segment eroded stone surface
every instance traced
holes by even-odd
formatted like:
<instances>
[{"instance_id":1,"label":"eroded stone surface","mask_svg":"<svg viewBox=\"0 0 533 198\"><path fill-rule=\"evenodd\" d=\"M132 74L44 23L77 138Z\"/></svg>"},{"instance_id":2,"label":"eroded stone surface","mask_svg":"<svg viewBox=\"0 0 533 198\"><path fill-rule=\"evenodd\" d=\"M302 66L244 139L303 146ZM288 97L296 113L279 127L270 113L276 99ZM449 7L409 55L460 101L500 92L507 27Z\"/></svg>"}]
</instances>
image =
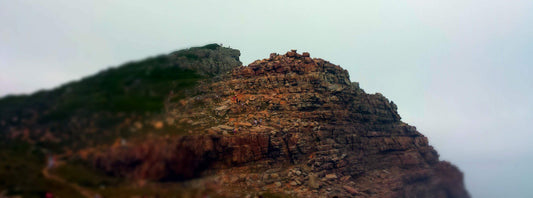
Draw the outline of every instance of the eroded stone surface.
<instances>
[{"instance_id":1,"label":"eroded stone surface","mask_svg":"<svg viewBox=\"0 0 533 198\"><path fill-rule=\"evenodd\" d=\"M322 59L310 58L309 53L299 54L294 50L284 55L271 54L270 58L256 61L245 67L240 67L214 82L206 82L199 86L195 95L167 105L166 124L183 126L190 130L184 135L165 137L151 137L134 144L110 148L108 152L95 154L92 159L97 166L109 172L135 179L199 181L222 195L233 196L271 192L303 197L470 197L464 188L462 174L456 167L446 162L439 161L437 152L428 144L428 140L413 127L401 122L396 105L380 94L367 94L355 83L350 82L347 71Z\"/></svg>"}]
</instances>

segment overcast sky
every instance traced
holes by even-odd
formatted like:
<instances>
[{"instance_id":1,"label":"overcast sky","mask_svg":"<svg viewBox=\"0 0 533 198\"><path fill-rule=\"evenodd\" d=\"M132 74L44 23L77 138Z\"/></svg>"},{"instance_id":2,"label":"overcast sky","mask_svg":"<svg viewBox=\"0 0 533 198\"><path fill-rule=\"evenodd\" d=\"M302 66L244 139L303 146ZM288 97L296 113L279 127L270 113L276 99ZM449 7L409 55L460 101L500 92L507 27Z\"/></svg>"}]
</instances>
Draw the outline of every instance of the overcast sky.
<instances>
[{"instance_id":1,"label":"overcast sky","mask_svg":"<svg viewBox=\"0 0 533 198\"><path fill-rule=\"evenodd\" d=\"M320 57L349 70L352 81L357 81L369 93L380 92L397 104L404 121L417 127L419 131L426 135L444 159L456 164L464 172L467 188L474 197L533 197L533 145L533 132L531 125L533 118L533 0L498 1L492 0L448 0L444 1L426 0L386 1L377 0L361 1L349 0L317 1L313 0L225 1L150 1L118 0L108 1L30 0L0 0L0 96L16 93L30 93L40 89L49 89L64 83L131 60L135 60L184 48L216 42L241 50L241 59L246 65L256 59L266 58L271 52L283 53L291 49L310 52L312 57Z\"/></svg>"}]
</instances>

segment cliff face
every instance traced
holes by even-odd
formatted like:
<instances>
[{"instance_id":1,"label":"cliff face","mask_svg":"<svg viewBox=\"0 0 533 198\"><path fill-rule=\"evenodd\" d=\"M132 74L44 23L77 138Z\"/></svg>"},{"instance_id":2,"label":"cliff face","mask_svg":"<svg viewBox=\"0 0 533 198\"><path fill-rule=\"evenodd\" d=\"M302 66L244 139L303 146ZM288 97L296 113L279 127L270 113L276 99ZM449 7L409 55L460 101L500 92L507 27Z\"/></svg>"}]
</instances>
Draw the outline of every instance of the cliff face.
<instances>
[{"instance_id":1,"label":"cliff face","mask_svg":"<svg viewBox=\"0 0 533 198\"><path fill-rule=\"evenodd\" d=\"M132 138L127 143L89 151L83 158L90 161L98 168L112 175L134 179L147 179L157 181L176 181L204 187L221 195L231 196L258 195L264 192L286 194L301 197L349 197L470 197L464 188L462 172L448 162L439 161L437 152L428 144L428 140L413 127L401 122L396 105L380 94L367 94L355 83L350 82L347 71L322 59L311 58L308 53L299 54L292 50L284 55L271 54L270 58L256 61L245 67L239 67L220 77L202 82L186 98L176 98L171 94L166 100L165 113L152 117L149 123L153 123L154 135ZM173 135L156 133L168 127L181 132Z\"/></svg>"}]
</instances>

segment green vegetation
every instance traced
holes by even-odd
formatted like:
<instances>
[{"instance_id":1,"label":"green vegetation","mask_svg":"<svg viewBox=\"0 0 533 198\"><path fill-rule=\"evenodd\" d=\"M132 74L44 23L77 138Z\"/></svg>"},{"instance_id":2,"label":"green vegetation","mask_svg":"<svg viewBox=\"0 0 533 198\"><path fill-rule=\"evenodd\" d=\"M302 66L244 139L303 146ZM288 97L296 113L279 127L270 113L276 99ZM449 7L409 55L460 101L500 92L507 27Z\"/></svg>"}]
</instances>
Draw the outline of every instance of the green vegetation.
<instances>
[{"instance_id":1,"label":"green vegetation","mask_svg":"<svg viewBox=\"0 0 533 198\"><path fill-rule=\"evenodd\" d=\"M164 55L153 57L140 61L131 62L115 68L108 69L76 82L69 83L49 91L40 91L31 95L11 96L0 99L0 121L12 126L20 125L21 119L32 118L36 113L38 116L36 122L29 124L24 124L28 127L35 125L48 128L54 135L69 135L68 139L59 143L44 142L39 144L40 146L57 151L65 147L70 147L74 144L81 144L75 147L83 146L86 134L81 134L71 128L67 128L72 118L88 121L82 123L93 122L100 129L104 130L112 128L129 116L138 118L150 114L163 112L165 99L170 93L174 93L173 100L178 100L185 97L185 91L195 86L198 81L207 77L206 75L200 75L195 71L182 68L180 64L195 64L200 63L176 58L181 57L196 56L196 50L217 49L221 46L212 44L202 47L176 51L172 56ZM91 139L97 142L104 142L115 139L118 134L100 133L91 135Z\"/></svg>"},{"instance_id":2,"label":"green vegetation","mask_svg":"<svg viewBox=\"0 0 533 198\"><path fill-rule=\"evenodd\" d=\"M110 69L99 74L85 79L81 81L64 86L59 90L62 92L57 105L52 112L43 117L41 121L46 122L51 121L55 121L66 118L74 112L87 111L131 112L139 113L148 112L157 112L162 110L164 98L173 90L181 90L194 86L197 81L202 78L193 71L189 70L185 70L171 65L169 58L165 56L160 56L137 62L129 63L121 67Z\"/></svg>"},{"instance_id":3,"label":"green vegetation","mask_svg":"<svg viewBox=\"0 0 533 198\"><path fill-rule=\"evenodd\" d=\"M221 46L217 44L209 44L207 45L206 45L202 47L199 48L208 49L215 50L219 48Z\"/></svg>"},{"instance_id":4,"label":"green vegetation","mask_svg":"<svg viewBox=\"0 0 533 198\"><path fill-rule=\"evenodd\" d=\"M41 171L44 166L44 154L33 146L23 142L11 142L9 143L3 142L0 146L0 191L7 189L8 195L20 195L24 197L42 197L47 192L52 192L56 195L62 197L82 197L74 189L59 183L45 179L41 172Z\"/></svg>"},{"instance_id":5,"label":"green vegetation","mask_svg":"<svg viewBox=\"0 0 533 198\"><path fill-rule=\"evenodd\" d=\"M85 163L81 161L70 161L56 168L53 172L54 174L59 176L69 182L77 184L84 187L95 188L102 186L111 186L116 185L123 182L120 178L112 177L107 175L102 171L90 166Z\"/></svg>"},{"instance_id":6,"label":"green vegetation","mask_svg":"<svg viewBox=\"0 0 533 198\"><path fill-rule=\"evenodd\" d=\"M56 182L45 179L41 172L45 162L44 150L57 154L88 147L110 143L120 137L125 138L132 136L139 138L149 131L142 131L132 134L128 126L118 126L126 120L137 121L164 112L165 101L169 99L176 101L189 96L193 88L200 80L209 78L226 70L215 67L222 65L225 69L240 65L238 58L240 54L237 50L227 49L215 44L211 44L202 47L198 47L177 51L170 54L151 57L144 60L127 63L117 67L108 69L77 81L68 83L51 90L40 91L30 95L17 95L0 98L0 193L6 188L10 194L19 194L25 197L42 197L44 192L51 191L62 197L81 197L74 189ZM82 162L70 160L64 165L55 169L53 173L70 182L93 189L102 185L119 187L124 181L106 175L92 167L86 165ZM24 142L9 138L11 128L16 128L18 132L28 131L24 139L33 141ZM158 130L167 134L182 134L186 132L175 127L166 127ZM43 139L44 135L50 138L56 140Z\"/></svg>"},{"instance_id":7,"label":"green vegetation","mask_svg":"<svg viewBox=\"0 0 533 198\"><path fill-rule=\"evenodd\" d=\"M206 57L204 52L197 52L201 50L215 50L221 47L217 44L209 44L209 45L182 50L172 53L172 56L166 55L155 56L141 61L130 62L115 68L108 69L76 82L72 82L50 91L40 91L31 95L10 96L0 99L0 118L10 118L14 115L22 117L28 117L34 111L43 113L39 121L43 123L65 119L76 113L86 113L102 111L117 112L131 112L140 113L161 111L163 106L163 100L171 91L187 89L195 85L198 80L207 77L199 75L195 71L184 69L179 65L184 64L198 63L196 62L183 62L177 61L176 57L184 57L195 60L201 58L212 59L216 57Z\"/></svg>"}]
</instances>

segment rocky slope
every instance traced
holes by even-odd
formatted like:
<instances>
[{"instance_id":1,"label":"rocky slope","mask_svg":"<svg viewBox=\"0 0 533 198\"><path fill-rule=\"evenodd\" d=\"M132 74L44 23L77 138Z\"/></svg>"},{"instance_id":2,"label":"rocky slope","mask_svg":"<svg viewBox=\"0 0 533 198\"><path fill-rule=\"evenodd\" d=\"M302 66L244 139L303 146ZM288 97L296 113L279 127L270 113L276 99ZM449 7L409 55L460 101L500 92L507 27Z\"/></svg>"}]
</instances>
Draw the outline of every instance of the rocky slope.
<instances>
[{"instance_id":1,"label":"rocky slope","mask_svg":"<svg viewBox=\"0 0 533 198\"><path fill-rule=\"evenodd\" d=\"M137 196L182 197L259 197L470 197L464 187L462 173L452 164L439 160L437 152L428 144L428 140L413 127L402 122L395 104L380 94L367 94L355 83L350 81L347 71L329 62L292 51L283 55L271 54L269 58L256 61L247 66L241 66L239 51L212 44L126 64L49 91L43 91L27 96L11 96L0 99L0 194L40 197L46 192L52 192L61 197L80 197L88 192L101 194L105 197L133 197ZM56 157L56 166L43 168L48 157ZM84 192L78 190L68 186L79 186Z\"/></svg>"},{"instance_id":2,"label":"rocky slope","mask_svg":"<svg viewBox=\"0 0 533 198\"><path fill-rule=\"evenodd\" d=\"M224 75L202 82L186 98L174 99L171 93L165 106L165 112L141 123L132 124L134 130L148 127L154 132L141 138L130 138L128 142L84 151L82 158L108 174L133 180L168 181L230 197L252 195L266 195L270 193L302 197L470 197L464 187L462 173L454 166L447 162L439 161L437 152L428 144L428 140L413 127L402 122L395 104L380 94L367 94L355 83L350 82L347 71L324 60L310 57L309 53L300 54L292 50L284 55L271 54L270 58L256 61L245 67L239 67ZM160 132L164 127L183 131L176 135Z\"/></svg>"}]
</instances>

